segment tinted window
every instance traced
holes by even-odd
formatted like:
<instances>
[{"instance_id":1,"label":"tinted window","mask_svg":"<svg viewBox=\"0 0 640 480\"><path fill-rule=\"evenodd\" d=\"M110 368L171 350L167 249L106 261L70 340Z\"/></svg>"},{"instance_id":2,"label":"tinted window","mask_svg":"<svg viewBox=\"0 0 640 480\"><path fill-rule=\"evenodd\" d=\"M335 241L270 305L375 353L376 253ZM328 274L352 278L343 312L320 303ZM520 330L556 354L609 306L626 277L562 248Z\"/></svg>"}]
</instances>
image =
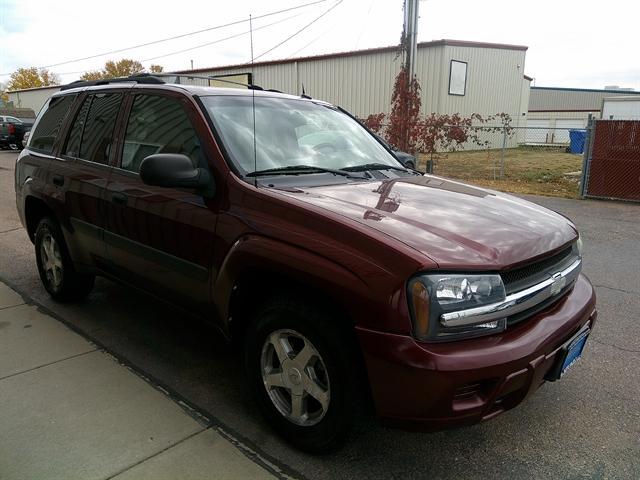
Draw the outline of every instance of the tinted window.
<instances>
[{"instance_id":1,"label":"tinted window","mask_svg":"<svg viewBox=\"0 0 640 480\"><path fill-rule=\"evenodd\" d=\"M19 123L23 123L19 119L15 117L8 116L6 117L5 117L7 122Z\"/></svg>"},{"instance_id":2,"label":"tinted window","mask_svg":"<svg viewBox=\"0 0 640 480\"><path fill-rule=\"evenodd\" d=\"M77 115L71 128L67 143L63 151L64 154L72 157L78 157L80 152L80 146L87 113L90 105L92 97L87 95Z\"/></svg>"},{"instance_id":3,"label":"tinted window","mask_svg":"<svg viewBox=\"0 0 640 480\"><path fill-rule=\"evenodd\" d=\"M114 94L97 94L92 96L91 104L87 113L84 127L81 138L78 158L98 163L104 164L108 163L110 150L112 145L112 136L116 119L122 98L122 94L116 93Z\"/></svg>"},{"instance_id":4,"label":"tinted window","mask_svg":"<svg viewBox=\"0 0 640 480\"><path fill-rule=\"evenodd\" d=\"M41 151L45 153L52 153L54 143L63 122L76 96L62 96L51 98L48 103L43 109L43 111L33 128L33 132L30 138L29 147L35 150Z\"/></svg>"},{"instance_id":5,"label":"tinted window","mask_svg":"<svg viewBox=\"0 0 640 480\"><path fill-rule=\"evenodd\" d=\"M136 95L127 126L121 165L123 169L138 172L140 164L145 157L157 153L179 153L189 156L195 164L204 167L206 163L201 157L200 144L197 135L184 110L178 101L167 97L147 95Z\"/></svg>"}]
</instances>

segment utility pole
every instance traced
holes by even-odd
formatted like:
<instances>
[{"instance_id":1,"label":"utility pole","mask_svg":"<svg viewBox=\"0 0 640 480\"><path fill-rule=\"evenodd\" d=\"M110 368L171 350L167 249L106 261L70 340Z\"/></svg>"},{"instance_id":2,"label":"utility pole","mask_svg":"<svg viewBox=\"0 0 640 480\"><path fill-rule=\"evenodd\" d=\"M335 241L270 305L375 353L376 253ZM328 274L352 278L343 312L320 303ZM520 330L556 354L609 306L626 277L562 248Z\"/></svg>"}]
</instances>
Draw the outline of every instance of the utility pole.
<instances>
[{"instance_id":1,"label":"utility pole","mask_svg":"<svg viewBox=\"0 0 640 480\"><path fill-rule=\"evenodd\" d=\"M405 150L409 147L410 139L411 122L409 113L412 100L413 81L415 77L415 64L417 52L417 30L418 8L419 0L404 0L404 20L402 40L402 49L404 56L404 63L403 68L407 73L406 83L403 87L404 92L400 95L403 100L401 105L402 131L403 139L398 147Z\"/></svg>"},{"instance_id":2,"label":"utility pole","mask_svg":"<svg viewBox=\"0 0 640 480\"><path fill-rule=\"evenodd\" d=\"M404 0L404 39L405 61L410 81L415 76L415 61L417 53L417 42L418 14L419 0Z\"/></svg>"}]
</instances>

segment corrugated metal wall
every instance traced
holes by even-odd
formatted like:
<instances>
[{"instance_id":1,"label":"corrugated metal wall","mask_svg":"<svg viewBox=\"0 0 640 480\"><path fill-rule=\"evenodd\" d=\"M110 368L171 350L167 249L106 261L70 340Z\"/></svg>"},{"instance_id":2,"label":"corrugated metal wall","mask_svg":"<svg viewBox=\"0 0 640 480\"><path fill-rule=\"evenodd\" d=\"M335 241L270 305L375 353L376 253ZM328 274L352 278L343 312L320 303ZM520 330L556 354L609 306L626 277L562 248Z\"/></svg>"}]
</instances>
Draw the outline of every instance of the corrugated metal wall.
<instances>
[{"instance_id":1,"label":"corrugated metal wall","mask_svg":"<svg viewBox=\"0 0 640 480\"><path fill-rule=\"evenodd\" d=\"M579 110L601 111L603 98L615 95L637 95L639 92L628 92L613 90L585 90L561 88L537 87L531 87L529 106L530 111L542 110L546 111Z\"/></svg>"},{"instance_id":2,"label":"corrugated metal wall","mask_svg":"<svg viewBox=\"0 0 640 480\"><path fill-rule=\"evenodd\" d=\"M391 93L395 77L400 68L401 62L392 51L382 53L324 59L298 63L300 83L304 83L306 93L316 98L324 99L343 107L360 117L365 117L370 114L387 111L391 100Z\"/></svg>"},{"instance_id":3,"label":"corrugated metal wall","mask_svg":"<svg viewBox=\"0 0 640 480\"><path fill-rule=\"evenodd\" d=\"M393 82L401 64L400 58L395 58L395 53L384 52L382 53L323 59L313 61L293 62L272 65L257 65L253 67L253 82L265 88L274 88L290 94L301 94L303 84L306 93L315 98L322 99L341 106L358 116L366 116L371 113L387 111L390 104ZM229 69L211 71L198 73L198 75L223 75L249 72L250 68L242 67Z\"/></svg>"},{"instance_id":4,"label":"corrugated metal wall","mask_svg":"<svg viewBox=\"0 0 640 480\"><path fill-rule=\"evenodd\" d=\"M514 50L452 46L444 46L442 67L439 78L445 80L439 89L440 101L433 110L442 113L459 113L466 116L476 113L484 115L490 115L498 113L508 113L516 123L521 115L520 103L524 80L523 75L525 59L525 50ZM465 96L449 95L448 90L449 69L451 60L457 60L467 62L467 77L466 92ZM425 105L425 110L429 110L429 105Z\"/></svg>"},{"instance_id":5,"label":"corrugated metal wall","mask_svg":"<svg viewBox=\"0 0 640 480\"><path fill-rule=\"evenodd\" d=\"M529 82L523 78L525 51L494 48L438 45L419 47L416 60L416 71L421 87L422 106L423 113L459 113L465 115L479 113L485 116L504 112L512 116L515 125L520 123L523 86ZM401 59L394 50L328 58L313 59L279 64L257 65L253 67L254 83L265 88L275 88L286 93L301 94L303 84L307 94L341 106L361 118L373 113L389 112L393 85L401 64ZM466 96L448 95L450 60L468 61ZM201 72L197 75L220 75L250 72L250 67L244 67Z\"/></svg>"}]
</instances>

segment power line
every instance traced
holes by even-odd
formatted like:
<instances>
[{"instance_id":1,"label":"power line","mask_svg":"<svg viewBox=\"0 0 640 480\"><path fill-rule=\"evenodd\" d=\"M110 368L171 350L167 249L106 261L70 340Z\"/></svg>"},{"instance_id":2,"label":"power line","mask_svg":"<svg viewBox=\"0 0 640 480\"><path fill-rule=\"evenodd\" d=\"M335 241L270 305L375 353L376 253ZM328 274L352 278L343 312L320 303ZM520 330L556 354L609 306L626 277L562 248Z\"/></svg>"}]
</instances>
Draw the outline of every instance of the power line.
<instances>
[{"instance_id":1,"label":"power line","mask_svg":"<svg viewBox=\"0 0 640 480\"><path fill-rule=\"evenodd\" d=\"M355 48L357 51L359 44L360 40L364 32L368 25L367 21L375 0L371 0L370 4L363 22L361 23L363 24L357 39Z\"/></svg>"},{"instance_id":2,"label":"power line","mask_svg":"<svg viewBox=\"0 0 640 480\"><path fill-rule=\"evenodd\" d=\"M141 63L152 61L161 58L178 54L219 43L231 39L246 35L250 33L248 29L247 31L236 34L192 47L146 59L140 60ZM298 14L289 16L285 18L253 29L254 31L266 28L289 20L299 16L302 14ZM74 74L85 73L87 70L80 70L78 71L56 73L59 75L70 75Z\"/></svg>"},{"instance_id":3,"label":"power line","mask_svg":"<svg viewBox=\"0 0 640 480\"><path fill-rule=\"evenodd\" d=\"M320 15L297 31L273 47L264 52L253 59L256 60L269 53L282 45L293 38L320 19L326 15L335 8L345 0L340 0L328 9Z\"/></svg>"},{"instance_id":4,"label":"power line","mask_svg":"<svg viewBox=\"0 0 640 480\"><path fill-rule=\"evenodd\" d=\"M43 66L36 68L49 68L87 60L130 50L190 36L205 32L216 30L243 23L248 22L248 19L243 19L212 27L153 41L140 44L124 48L113 50L94 55ZM277 11L254 17L255 20L279 14L314 5L328 1L329 0L318 0ZM0 76L12 75L9 73L0 73Z\"/></svg>"},{"instance_id":5,"label":"power line","mask_svg":"<svg viewBox=\"0 0 640 480\"><path fill-rule=\"evenodd\" d=\"M324 31L309 42L285 58L289 59L295 56L299 53L304 50L311 45L331 31L338 25L334 24Z\"/></svg>"},{"instance_id":6,"label":"power line","mask_svg":"<svg viewBox=\"0 0 640 480\"><path fill-rule=\"evenodd\" d=\"M146 62L190 51L208 46L222 42L228 40L246 35L250 33L250 30L248 30L243 32L229 36L209 42L184 49L165 54L147 59L141 60L141 62ZM263 29L277 24L282 23L296 17L301 15L300 13L295 15L289 16L285 18L253 29L255 31Z\"/></svg>"}]
</instances>

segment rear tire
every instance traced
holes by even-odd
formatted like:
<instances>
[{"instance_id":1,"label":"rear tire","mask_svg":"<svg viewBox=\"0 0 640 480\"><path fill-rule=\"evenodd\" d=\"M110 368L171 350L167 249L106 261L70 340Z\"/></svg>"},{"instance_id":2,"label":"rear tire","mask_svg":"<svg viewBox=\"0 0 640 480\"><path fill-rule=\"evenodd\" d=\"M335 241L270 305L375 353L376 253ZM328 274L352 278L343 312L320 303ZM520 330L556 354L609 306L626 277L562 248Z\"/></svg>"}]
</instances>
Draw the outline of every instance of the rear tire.
<instances>
[{"instance_id":1,"label":"rear tire","mask_svg":"<svg viewBox=\"0 0 640 480\"><path fill-rule=\"evenodd\" d=\"M289 299L273 299L257 309L248 328L245 344L245 368L249 384L263 414L275 430L290 443L304 451L319 453L335 450L344 442L351 428L356 406L360 397L353 352L348 331L337 326L332 316L303 302Z\"/></svg>"},{"instance_id":2,"label":"rear tire","mask_svg":"<svg viewBox=\"0 0 640 480\"><path fill-rule=\"evenodd\" d=\"M54 300L63 302L83 299L90 293L93 287L95 278L93 275L81 274L76 271L70 256L60 227L56 220L50 217L44 217L38 224L35 235L35 252L37 265L40 277L44 287Z\"/></svg>"}]
</instances>

